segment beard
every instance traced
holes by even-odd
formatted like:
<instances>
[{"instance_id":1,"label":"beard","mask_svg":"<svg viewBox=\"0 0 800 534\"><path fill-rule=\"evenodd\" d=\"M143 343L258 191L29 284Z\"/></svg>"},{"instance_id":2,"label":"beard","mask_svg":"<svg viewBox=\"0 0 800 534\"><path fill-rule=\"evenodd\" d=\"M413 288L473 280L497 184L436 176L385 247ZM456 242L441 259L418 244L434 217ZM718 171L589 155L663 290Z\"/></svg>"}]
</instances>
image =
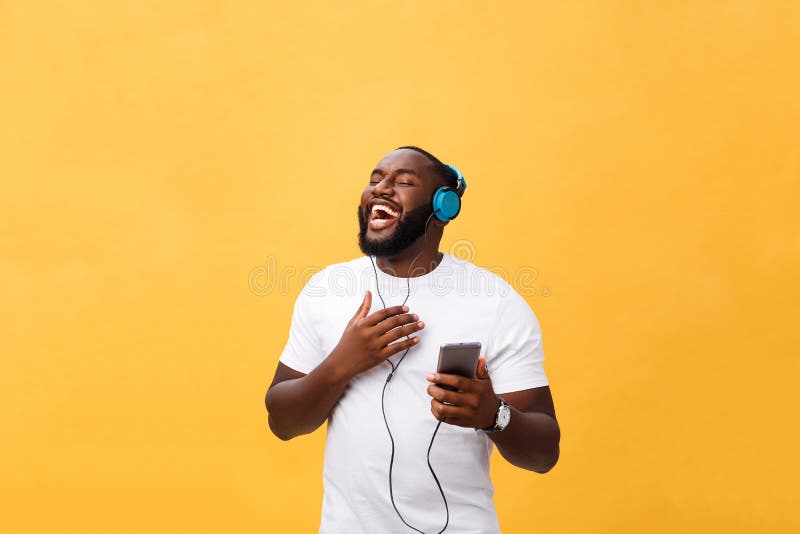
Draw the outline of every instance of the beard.
<instances>
[{"instance_id":1,"label":"beard","mask_svg":"<svg viewBox=\"0 0 800 534\"><path fill-rule=\"evenodd\" d=\"M359 233L359 247L364 254L378 257L393 256L404 250L425 233L428 221L433 211L431 205L424 205L407 212L398 220L392 234L380 240L372 240L367 238L368 221L360 205L358 209Z\"/></svg>"}]
</instances>

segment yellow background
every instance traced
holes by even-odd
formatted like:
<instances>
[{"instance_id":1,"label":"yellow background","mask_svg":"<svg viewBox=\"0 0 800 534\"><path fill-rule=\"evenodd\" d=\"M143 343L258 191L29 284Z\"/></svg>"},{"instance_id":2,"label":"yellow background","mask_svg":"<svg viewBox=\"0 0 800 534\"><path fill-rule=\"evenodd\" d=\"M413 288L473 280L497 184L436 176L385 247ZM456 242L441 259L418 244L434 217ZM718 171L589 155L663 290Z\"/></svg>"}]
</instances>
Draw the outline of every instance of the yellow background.
<instances>
[{"instance_id":1,"label":"yellow background","mask_svg":"<svg viewBox=\"0 0 800 534\"><path fill-rule=\"evenodd\" d=\"M501 525L506 534L537 532L792 532L798 529L798 302L800 295L800 126L800 3L792 1L560 2L346 2L342 3L138 1L0 2L0 352L0 531L12 533L314 532L320 514L323 431L283 444L269 433L262 399L287 333L302 273L357 255L355 205L372 167L384 153L401 144L417 143L462 168L469 181L463 214L447 230L443 249L457 245L479 264L512 273L537 270L529 300L543 326L546 363L563 432L562 459L546 477L510 468L496 457L493 467ZM266 292L269 267L288 282Z\"/></svg>"}]
</instances>

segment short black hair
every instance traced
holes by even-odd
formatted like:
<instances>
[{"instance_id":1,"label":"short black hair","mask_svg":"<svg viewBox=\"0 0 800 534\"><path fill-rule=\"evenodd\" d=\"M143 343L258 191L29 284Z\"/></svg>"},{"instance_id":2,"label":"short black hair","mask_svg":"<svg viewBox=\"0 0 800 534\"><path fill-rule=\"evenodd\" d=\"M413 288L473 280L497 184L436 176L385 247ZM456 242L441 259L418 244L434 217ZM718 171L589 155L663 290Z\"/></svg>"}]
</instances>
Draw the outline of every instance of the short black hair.
<instances>
[{"instance_id":1,"label":"short black hair","mask_svg":"<svg viewBox=\"0 0 800 534\"><path fill-rule=\"evenodd\" d=\"M434 171L444 182L447 186L451 187L458 192L460 197L463 191L458 191L459 182L457 174L449 167L428 151L416 146L409 145L398 147L396 150L406 149L415 151L423 155L431 161L434 167Z\"/></svg>"}]
</instances>

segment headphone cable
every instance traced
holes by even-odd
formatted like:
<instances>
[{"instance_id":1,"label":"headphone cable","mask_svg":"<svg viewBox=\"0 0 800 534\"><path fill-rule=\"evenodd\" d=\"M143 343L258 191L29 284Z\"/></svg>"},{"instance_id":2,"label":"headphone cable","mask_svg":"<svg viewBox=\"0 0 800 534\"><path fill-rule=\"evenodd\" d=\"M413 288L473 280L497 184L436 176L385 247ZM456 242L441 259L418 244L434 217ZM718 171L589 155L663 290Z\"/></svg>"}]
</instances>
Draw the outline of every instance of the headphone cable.
<instances>
[{"instance_id":1,"label":"headphone cable","mask_svg":"<svg viewBox=\"0 0 800 534\"><path fill-rule=\"evenodd\" d=\"M392 476L393 472L393 464L395 453L395 442L386 416L385 403L386 388L397 370L412 347L408 347L395 365L388 358L386 362L390 365L391 370L383 386L381 396L381 405L384 422L390 439L391 447L389 470L389 491L391 504L401 521L412 530L421 534L426 534L421 530L416 528L406 521L400 512L394 500ZM430 461L430 453L437 433L443 421L439 419L432 435L427 451L427 464L442 497L446 513L446 521L444 527L436 534L442 534L449 524L449 507L443 489ZM387 306L380 292L376 265L371 255L369 255L375 277L376 291L385 310ZM410 276L406 276L407 294L401 305L404 306L410 297ZM412 267L424 250L424 246L410 263L408 275L411 275ZM432 212L426 221L424 233L425 246L427 244L427 235L428 225L434 213Z\"/></svg>"}]
</instances>

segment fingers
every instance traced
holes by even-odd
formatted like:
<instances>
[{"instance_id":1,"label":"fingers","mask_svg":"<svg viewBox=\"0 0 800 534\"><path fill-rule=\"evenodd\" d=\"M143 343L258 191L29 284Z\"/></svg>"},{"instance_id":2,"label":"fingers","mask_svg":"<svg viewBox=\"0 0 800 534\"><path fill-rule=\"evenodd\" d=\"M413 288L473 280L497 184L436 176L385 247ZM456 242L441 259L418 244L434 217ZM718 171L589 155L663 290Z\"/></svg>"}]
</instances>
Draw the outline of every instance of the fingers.
<instances>
[{"instance_id":1,"label":"fingers","mask_svg":"<svg viewBox=\"0 0 800 534\"><path fill-rule=\"evenodd\" d=\"M485 357L481 356L478 361L476 373L476 378L481 379L488 379L489 375L486 366L486 362Z\"/></svg>"},{"instance_id":2,"label":"fingers","mask_svg":"<svg viewBox=\"0 0 800 534\"><path fill-rule=\"evenodd\" d=\"M491 382L488 378L467 378L457 375L441 373L427 374L427 380L432 383L427 387L427 392L431 397L431 412L438 419L446 418L446 423L464 427L479 428L486 428L491 425L501 401L494 393ZM485 374L485 361L479 363L479 374ZM449 391L450 386L457 390Z\"/></svg>"},{"instance_id":3,"label":"fingers","mask_svg":"<svg viewBox=\"0 0 800 534\"><path fill-rule=\"evenodd\" d=\"M431 412L437 420L442 420L446 419L447 423L452 425L469 427L470 414L472 411L468 408L447 404L434 400L431 403Z\"/></svg>"},{"instance_id":4,"label":"fingers","mask_svg":"<svg viewBox=\"0 0 800 534\"><path fill-rule=\"evenodd\" d=\"M430 396L437 401L445 405L458 406L470 408L474 410L478 408L479 403L477 394L467 394L460 392L444 389L437 385L432 384L428 387L427 391Z\"/></svg>"},{"instance_id":5,"label":"fingers","mask_svg":"<svg viewBox=\"0 0 800 534\"><path fill-rule=\"evenodd\" d=\"M388 308L382 309L375 312L366 317L363 322L368 326L373 326L390 317L405 313L409 310L407 306L394 306Z\"/></svg>"},{"instance_id":6,"label":"fingers","mask_svg":"<svg viewBox=\"0 0 800 534\"><path fill-rule=\"evenodd\" d=\"M398 327L418 321L419 317L415 314L405 313L407 314L394 315L377 323L374 327L378 333L383 334L392 330Z\"/></svg>"},{"instance_id":7,"label":"fingers","mask_svg":"<svg viewBox=\"0 0 800 534\"><path fill-rule=\"evenodd\" d=\"M405 350L415 345L419 342L419 337L414 337L395 343L388 345L381 351L384 358L388 358L393 355L397 353Z\"/></svg>"},{"instance_id":8,"label":"fingers","mask_svg":"<svg viewBox=\"0 0 800 534\"><path fill-rule=\"evenodd\" d=\"M371 302L372 300L371 295L371 291L367 290L363 299L352 320L356 321L365 317L366 317L371 307Z\"/></svg>"},{"instance_id":9,"label":"fingers","mask_svg":"<svg viewBox=\"0 0 800 534\"><path fill-rule=\"evenodd\" d=\"M387 345L399 339L410 335L424 328L424 323L420 321L416 321L414 322L408 323L401 326L395 327L378 338L379 345Z\"/></svg>"},{"instance_id":10,"label":"fingers","mask_svg":"<svg viewBox=\"0 0 800 534\"><path fill-rule=\"evenodd\" d=\"M427 380L435 384L449 386L460 391L473 391L473 386L472 379L458 375L441 373L436 373L427 375Z\"/></svg>"},{"instance_id":11,"label":"fingers","mask_svg":"<svg viewBox=\"0 0 800 534\"><path fill-rule=\"evenodd\" d=\"M405 314L392 316L373 327L380 331L386 328L391 329L377 339L378 344L383 347L381 351L382 358L387 358L401 351L406 350L415 345L419 342L419 336L409 337L414 333L424 328L424 323L418 320L416 314ZM404 337L408 337L408 339L398 342L394 342Z\"/></svg>"}]
</instances>

